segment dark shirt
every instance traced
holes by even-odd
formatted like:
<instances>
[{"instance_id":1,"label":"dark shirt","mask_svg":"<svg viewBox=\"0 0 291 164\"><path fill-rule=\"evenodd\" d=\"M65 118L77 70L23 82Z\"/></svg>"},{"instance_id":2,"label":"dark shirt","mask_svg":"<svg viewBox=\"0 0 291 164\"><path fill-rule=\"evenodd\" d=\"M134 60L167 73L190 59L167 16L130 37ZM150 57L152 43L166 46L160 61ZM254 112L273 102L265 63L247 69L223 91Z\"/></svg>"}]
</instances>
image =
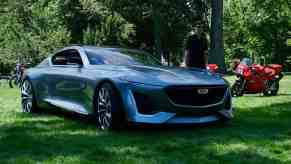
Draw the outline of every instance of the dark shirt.
<instances>
[{"instance_id":1,"label":"dark shirt","mask_svg":"<svg viewBox=\"0 0 291 164\"><path fill-rule=\"evenodd\" d=\"M186 66L189 67L195 67L205 69L206 67L205 63L206 63L204 55L205 55L204 52L207 51L208 47L207 41L206 38L200 37L199 37L196 35L192 35L187 39L186 49L188 52L187 56L186 57Z\"/></svg>"}]
</instances>

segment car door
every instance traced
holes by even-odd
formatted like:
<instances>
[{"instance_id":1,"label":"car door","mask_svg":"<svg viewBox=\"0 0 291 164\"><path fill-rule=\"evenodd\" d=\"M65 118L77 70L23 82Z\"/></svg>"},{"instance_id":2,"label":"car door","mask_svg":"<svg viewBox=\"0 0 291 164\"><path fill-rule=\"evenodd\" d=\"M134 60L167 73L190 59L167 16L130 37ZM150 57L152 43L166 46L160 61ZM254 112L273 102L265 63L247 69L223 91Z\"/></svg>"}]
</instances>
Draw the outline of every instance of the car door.
<instances>
[{"instance_id":1,"label":"car door","mask_svg":"<svg viewBox=\"0 0 291 164\"><path fill-rule=\"evenodd\" d=\"M54 55L52 58L52 69L47 77L50 84L49 89L49 95L50 97L49 102L54 105L68 110L80 113L87 114L86 105L84 102L88 102L86 100L85 91L87 87L87 83L85 79L82 74L83 72L83 62L81 57L79 53L76 49L68 49Z\"/></svg>"}]
</instances>

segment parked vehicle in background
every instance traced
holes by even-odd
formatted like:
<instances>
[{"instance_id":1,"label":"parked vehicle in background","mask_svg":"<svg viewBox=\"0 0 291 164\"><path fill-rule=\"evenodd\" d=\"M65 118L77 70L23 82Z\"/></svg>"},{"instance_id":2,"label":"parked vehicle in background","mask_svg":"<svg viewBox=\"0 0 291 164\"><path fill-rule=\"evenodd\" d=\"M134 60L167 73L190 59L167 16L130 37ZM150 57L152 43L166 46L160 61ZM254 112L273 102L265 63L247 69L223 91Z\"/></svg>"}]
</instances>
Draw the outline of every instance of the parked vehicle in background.
<instances>
[{"instance_id":1,"label":"parked vehicle in background","mask_svg":"<svg viewBox=\"0 0 291 164\"><path fill-rule=\"evenodd\" d=\"M274 64L267 65L265 66L258 64L253 64L250 58L244 58L238 65L234 67L235 69L234 71L237 77L236 81L235 82L232 87L232 95L235 96L243 96L244 93L262 93L266 96L273 96L277 95L279 88L279 82L283 77L282 69L282 65Z\"/></svg>"},{"instance_id":2,"label":"parked vehicle in background","mask_svg":"<svg viewBox=\"0 0 291 164\"><path fill-rule=\"evenodd\" d=\"M216 73L218 69L219 68L217 64L208 64L207 66L207 70L212 73Z\"/></svg>"},{"instance_id":3,"label":"parked vehicle in background","mask_svg":"<svg viewBox=\"0 0 291 164\"><path fill-rule=\"evenodd\" d=\"M4 75L0 73L0 87L3 83L6 84L6 80L8 82L10 78L10 76L6 75Z\"/></svg>"},{"instance_id":4,"label":"parked vehicle in background","mask_svg":"<svg viewBox=\"0 0 291 164\"><path fill-rule=\"evenodd\" d=\"M15 72L14 70L15 74L12 75L9 79L9 84L10 88L19 87L20 87L22 80L21 81L24 72L27 66L26 64L22 64L18 63L17 65L16 63Z\"/></svg>"},{"instance_id":5,"label":"parked vehicle in background","mask_svg":"<svg viewBox=\"0 0 291 164\"><path fill-rule=\"evenodd\" d=\"M117 48L104 48L88 46L73 46L62 49L46 59L36 67L29 69L25 71L21 88L22 106L23 112L33 112L37 111L41 108L57 107L69 111L91 116L101 129L118 128L124 123L145 124L197 124L221 121L227 121L233 117L232 100L229 83L217 74L213 74L203 69L189 68L178 68L162 66L158 60L148 53L136 50Z\"/></svg>"}]
</instances>

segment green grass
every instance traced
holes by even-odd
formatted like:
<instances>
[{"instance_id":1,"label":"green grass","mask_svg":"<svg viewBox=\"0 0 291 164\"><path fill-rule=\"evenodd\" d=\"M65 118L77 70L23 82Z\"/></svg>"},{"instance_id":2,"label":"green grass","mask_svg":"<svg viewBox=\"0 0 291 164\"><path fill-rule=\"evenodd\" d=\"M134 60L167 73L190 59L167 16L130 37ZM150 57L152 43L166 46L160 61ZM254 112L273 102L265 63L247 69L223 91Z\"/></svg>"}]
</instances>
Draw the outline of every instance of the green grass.
<instances>
[{"instance_id":1,"label":"green grass","mask_svg":"<svg viewBox=\"0 0 291 164\"><path fill-rule=\"evenodd\" d=\"M83 119L79 119L63 114L24 114L20 112L20 105L19 92L15 89L10 89L4 84L0 85L0 163L49 163L53 164L58 163L130 163L209 163L252 163L256 164L261 163L291 163L291 76L282 79L279 96L273 97L265 97L258 95L248 95L234 100L234 104L236 109L235 117L229 124L223 125L215 125L200 127L193 127L173 128L169 127L159 128L139 128L129 129L119 132L104 132L97 130L93 124Z\"/></svg>"}]
</instances>

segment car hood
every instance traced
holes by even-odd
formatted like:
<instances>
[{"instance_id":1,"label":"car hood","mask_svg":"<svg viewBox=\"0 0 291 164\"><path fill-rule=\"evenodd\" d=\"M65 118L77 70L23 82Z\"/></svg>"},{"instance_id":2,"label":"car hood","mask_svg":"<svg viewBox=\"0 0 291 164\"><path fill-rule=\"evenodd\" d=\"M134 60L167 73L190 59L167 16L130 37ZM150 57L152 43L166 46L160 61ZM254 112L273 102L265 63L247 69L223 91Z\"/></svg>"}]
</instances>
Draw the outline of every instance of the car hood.
<instances>
[{"instance_id":1,"label":"car hood","mask_svg":"<svg viewBox=\"0 0 291 164\"><path fill-rule=\"evenodd\" d=\"M133 66L124 66L124 71L126 72L125 76L120 77L122 78L122 79L130 82L147 84L154 85L210 85L226 85L226 83L222 77L221 79L221 76L217 74L213 74L205 70L191 68L193 69L179 68L161 67L143 66L139 66L135 65Z\"/></svg>"}]
</instances>

